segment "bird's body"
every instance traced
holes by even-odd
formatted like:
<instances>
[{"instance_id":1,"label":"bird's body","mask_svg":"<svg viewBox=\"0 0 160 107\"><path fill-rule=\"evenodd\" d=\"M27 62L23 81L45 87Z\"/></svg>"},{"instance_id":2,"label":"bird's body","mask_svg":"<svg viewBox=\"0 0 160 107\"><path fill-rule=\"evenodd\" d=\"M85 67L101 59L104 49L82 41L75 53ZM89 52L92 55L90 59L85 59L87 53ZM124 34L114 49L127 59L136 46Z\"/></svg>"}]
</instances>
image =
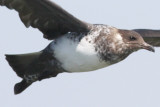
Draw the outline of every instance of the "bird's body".
<instances>
[{"instance_id":1,"label":"bird's body","mask_svg":"<svg viewBox=\"0 0 160 107\"><path fill-rule=\"evenodd\" d=\"M99 38L103 39L103 37L100 37L100 33L102 33L102 32L109 36L111 29L113 29L113 28L103 25L95 25L92 30L88 33L83 33L77 34L79 33L70 32L66 34L61 37L56 39L50 44L50 48L54 53L54 57L60 62L63 69L68 72L83 72L96 70L110 65L112 64L112 61L110 60L105 60L101 59L101 57L100 53L96 49L98 44L96 43L96 39ZM114 44L110 44L114 46L110 46L109 44L106 46L115 48L116 47ZM121 42L121 40L119 41L118 39L116 40L120 42ZM115 36L119 36L118 34Z\"/></svg>"},{"instance_id":2,"label":"bird's body","mask_svg":"<svg viewBox=\"0 0 160 107\"><path fill-rule=\"evenodd\" d=\"M27 54L15 55L6 55L6 58L10 65L18 76L22 78L21 82L16 84L14 90L16 95L23 91L35 81L41 80L52 77L56 77L59 73L66 72L72 73L73 72L84 72L93 71L120 62L133 52L134 52L140 49L145 49L151 51L155 51L151 45L155 46L160 46L160 31L138 29L134 30L127 30L119 29L110 26L98 24L91 24L81 21L68 13L60 7L53 3L48 0L0 0L0 5L6 6L10 9L14 9L19 12L19 16L26 27L33 26L31 27L37 28L43 33L45 38L53 40L46 48L39 52ZM146 42L143 40L145 38ZM147 43L152 43L150 45Z\"/></svg>"},{"instance_id":3,"label":"bird's body","mask_svg":"<svg viewBox=\"0 0 160 107\"><path fill-rule=\"evenodd\" d=\"M79 35L83 37L76 36L74 36L78 34L73 33L69 33L57 39L50 44L51 48L54 53L55 58L60 61L62 65L61 65L64 69L65 71L70 72L80 72L91 71L107 66L107 62L106 64L105 61L100 61L100 59L98 55L98 52L96 52L95 47L94 38L96 38L92 35L83 36L86 34L81 34ZM86 39L86 38L90 39L90 41Z\"/></svg>"},{"instance_id":4,"label":"bird's body","mask_svg":"<svg viewBox=\"0 0 160 107\"><path fill-rule=\"evenodd\" d=\"M54 60L55 59L60 63L60 67L66 72L84 72L96 70L113 64L118 62L122 60L130 54L130 52L126 50L128 45L124 43L122 38L121 35L116 28L110 26L104 25L94 25L91 31L87 33L80 33L70 32L58 38L51 42L47 48L44 50L46 50L53 53ZM105 33L105 38L102 34L104 35ZM102 43L105 42L106 44Z\"/></svg>"}]
</instances>

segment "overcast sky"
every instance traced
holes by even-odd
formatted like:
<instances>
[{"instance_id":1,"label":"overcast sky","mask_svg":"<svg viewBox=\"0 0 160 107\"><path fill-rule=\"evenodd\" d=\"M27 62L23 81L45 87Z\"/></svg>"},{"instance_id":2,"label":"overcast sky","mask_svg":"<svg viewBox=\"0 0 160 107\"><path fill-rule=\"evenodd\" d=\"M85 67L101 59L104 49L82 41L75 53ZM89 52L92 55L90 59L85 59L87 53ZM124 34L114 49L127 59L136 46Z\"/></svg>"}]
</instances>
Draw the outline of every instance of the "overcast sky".
<instances>
[{"instance_id":1,"label":"overcast sky","mask_svg":"<svg viewBox=\"0 0 160 107\"><path fill-rule=\"evenodd\" d=\"M148 51L144 50L139 51L134 53L127 58L123 61L119 63L103 69L91 72L81 73L71 73L73 74L64 73L59 75L55 78L44 80L40 82L37 82L32 85L20 95L14 95L13 90L15 83L22 81L14 72L8 64L5 59L4 54L16 54L34 52L39 51L45 48L50 42L50 41L43 39L42 33L37 30L32 28L26 29L22 22L20 20L18 16L17 12L8 9L4 7L0 7L0 107L160 107L160 48L156 48L156 53L152 53ZM53 0L58 4L75 16L80 19L90 23L103 24L111 25L112 26L123 29L147 28L154 29L160 29L160 1L158 0Z\"/></svg>"}]
</instances>

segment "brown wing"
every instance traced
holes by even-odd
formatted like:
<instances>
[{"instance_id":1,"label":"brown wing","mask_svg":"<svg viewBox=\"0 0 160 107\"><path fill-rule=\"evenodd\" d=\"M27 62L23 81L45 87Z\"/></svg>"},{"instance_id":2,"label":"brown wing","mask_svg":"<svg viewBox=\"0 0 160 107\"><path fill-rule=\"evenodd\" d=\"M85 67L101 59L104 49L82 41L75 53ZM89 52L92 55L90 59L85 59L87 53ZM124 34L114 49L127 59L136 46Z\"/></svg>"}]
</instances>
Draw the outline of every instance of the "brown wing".
<instances>
[{"instance_id":1,"label":"brown wing","mask_svg":"<svg viewBox=\"0 0 160 107\"><path fill-rule=\"evenodd\" d=\"M31 26L35 28L37 28L43 33L45 38L49 39L53 39L64 34L68 32L88 32L90 27L89 28L90 24L88 24L79 20L73 16L54 3L48 0L0 0L0 5L8 7L10 9L14 9L19 12L19 15L22 21L25 25L27 27Z\"/></svg>"},{"instance_id":2,"label":"brown wing","mask_svg":"<svg viewBox=\"0 0 160 107\"><path fill-rule=\"evenodd\" d=\"M135 31L141 35L147 43L151 44L151 45L160 47L160 30L156 30L146 29L134 29L134 31Z\"/></svg>"}]
</instances>

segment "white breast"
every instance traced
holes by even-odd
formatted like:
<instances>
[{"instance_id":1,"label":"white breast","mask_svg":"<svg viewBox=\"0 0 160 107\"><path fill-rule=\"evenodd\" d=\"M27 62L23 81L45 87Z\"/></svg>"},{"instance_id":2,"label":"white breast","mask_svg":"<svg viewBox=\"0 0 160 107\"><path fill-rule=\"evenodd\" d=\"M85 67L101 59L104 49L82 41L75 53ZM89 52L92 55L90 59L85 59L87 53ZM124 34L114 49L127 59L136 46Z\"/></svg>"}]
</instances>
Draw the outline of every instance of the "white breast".
<instances>
[{"instance_id":1,"label":"white breast","mask_svg":"<svg viewBox=\"0 0 160 107\"><path fill-rule=\"evenodd\" d=\"M63 69L69 72L82 72L91 71L102 68L109 65L105 62L100 60L96 51L95 50L93 42L93 38L90 36L83 37L80 42L76 39L72 40L74 39L69 38L65 35L60 38L59 38L51 43L51 46L54 51L54 55L62 64ZM90 44L89 42L90 40ZM89 39L86 39L87 38Z\"/></svg>"}]
</instances>

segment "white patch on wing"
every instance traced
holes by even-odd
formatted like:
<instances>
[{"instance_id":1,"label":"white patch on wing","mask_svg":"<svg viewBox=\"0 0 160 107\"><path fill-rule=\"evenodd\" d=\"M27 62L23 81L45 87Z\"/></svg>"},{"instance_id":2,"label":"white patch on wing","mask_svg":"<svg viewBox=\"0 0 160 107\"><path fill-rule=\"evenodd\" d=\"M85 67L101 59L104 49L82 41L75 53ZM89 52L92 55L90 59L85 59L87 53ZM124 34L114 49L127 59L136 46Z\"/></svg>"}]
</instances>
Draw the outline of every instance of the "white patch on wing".
<instances>
[{"instance_id":1,"label":"white patch on wing","mask_svg":"<svg viewBox=\"0 0 160 107\"><path fill-rule=\"evenodd\" d=\"M51 46L54 51L54 55L62 64L63 69L69 72L83 72L96 70L104 67L110 65L105 62L100 60L95 49L93 42L92 43L94 36L92 35L85 36L81 39L80 43L78 40L69 38L67 36L70 34L66 35L65 35L60 38L59 38L51 43ZM56 43L56 44L54 43L55 41ZM96 33L98 33L97 31Z\"/></svg>"}]
</instances>

